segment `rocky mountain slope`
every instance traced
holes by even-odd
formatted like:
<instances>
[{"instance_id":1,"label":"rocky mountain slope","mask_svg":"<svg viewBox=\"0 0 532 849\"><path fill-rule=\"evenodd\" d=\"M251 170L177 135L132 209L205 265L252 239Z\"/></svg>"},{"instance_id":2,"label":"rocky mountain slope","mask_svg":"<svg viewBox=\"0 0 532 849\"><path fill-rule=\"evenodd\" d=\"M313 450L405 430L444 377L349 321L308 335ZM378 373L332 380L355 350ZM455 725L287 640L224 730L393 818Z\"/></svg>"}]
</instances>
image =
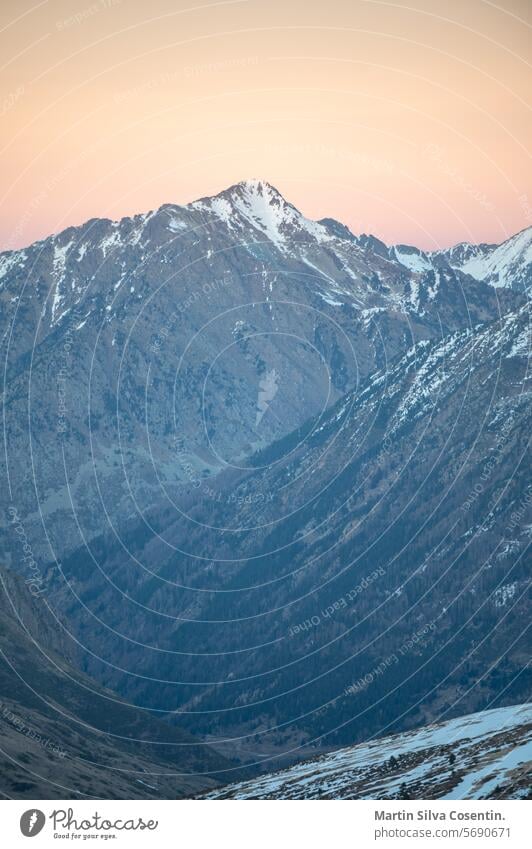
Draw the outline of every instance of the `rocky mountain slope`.
<instances>
[{"instance_id":1,"label":"rocky mountain slope","mask_svg":"<svg viewBox=\"0 0 532 849\"><path fill-rule=\"evenodd\" d=\"M528 361L530 315L527 306L497 322L448 336L442 343L421 342L386 370L375 372L322 416L252 458L252 470L230 470L189 489L174 509L153 508L143 525L134 520L117 541L108 535L64 560L58 602L89 650L86 670L130 698L174 712L189 729L223 741L221 750L250 764L274 757L295 758L303 752L428 723L443 711L461 713L479 710L497 698L515 702L526 699L531 684L526 645L530 608L528 573L532 499L528 479L531 415Z\"/></svg>"},{"instance_id":2,"label":"rocky mountain slope","mask_svg":"<svg viewBox=\"0 0 532 849\"><path fill-rule=\"evenodd\" d=\"M210 799L446 799L517 799L530 797L532 768L532 706L518 705L470 715L431 726L337 751L279 772L267 775L251 781L230 785L207 794Z\"/></svg>"},{"instance_id":3,"label":"rocky mountain slope","mask_svg":"<svg viewBox=\"0 0 532 849\"><path fill-rule=\"evenodd\" d=\"M44 600L32 594L20 578L2 569L0 576L0 788L3 795L12 798L44 799L59 798L177 798L215 785L235 773L234 766L191 736L165 724L147 712L131 707L109 690L105 690L75 669L76 653L49 611Z\"/></svg>"},{"instance_id":4,"label":"rocky mountain slope","mask_svg":"<svg viewBox=\"0 0 532 849\"><path fill-rule=\"evenodd\" d=\"M266 182L248 181L184 207L171 205L121 221L93 220L23 249L0 254L0 333L2 341L5 458L8 496L24 515L40 554L47 557L71 550L106 526L143 511L164 492L169 500L179 496L183 484L215 473L290 433L421 339L430 339L489 320L523 303L522 294L509 287L495 288L452 265L445 253L429 256L409 246L388 247L373 236L356 236L335 220L309 221ZM263 382L275 396L267 415L256 415Z\"/></svg>"}]
</instances>

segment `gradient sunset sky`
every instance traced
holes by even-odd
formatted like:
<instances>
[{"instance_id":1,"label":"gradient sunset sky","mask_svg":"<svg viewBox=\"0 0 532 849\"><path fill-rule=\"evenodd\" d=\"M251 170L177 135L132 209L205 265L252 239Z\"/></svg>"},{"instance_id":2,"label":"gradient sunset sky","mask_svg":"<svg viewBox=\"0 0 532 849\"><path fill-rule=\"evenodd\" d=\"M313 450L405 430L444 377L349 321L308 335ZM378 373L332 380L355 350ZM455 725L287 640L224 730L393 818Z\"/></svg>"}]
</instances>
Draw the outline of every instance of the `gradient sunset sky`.
<instances>
[{"instance_id":1,"label":"gradient sunset sky","mask_svg":"<svg viewBox=\"0 0 532 849\"><path fill-rule=\"evenodd\" d=\"M432 249L464 240L498 242L532 223L532 0L444 0L385 2L378 0L240 0L210 3L191 0L50 0L46 2L3 0L1 7L1 164L0 249L17 247L95 216L115 218L149 210L167 202L183 204L251 176L268 180L310 218L337 217L357 233L372 232L389 243L406 242Z\"/></svg>"}]
</instances>

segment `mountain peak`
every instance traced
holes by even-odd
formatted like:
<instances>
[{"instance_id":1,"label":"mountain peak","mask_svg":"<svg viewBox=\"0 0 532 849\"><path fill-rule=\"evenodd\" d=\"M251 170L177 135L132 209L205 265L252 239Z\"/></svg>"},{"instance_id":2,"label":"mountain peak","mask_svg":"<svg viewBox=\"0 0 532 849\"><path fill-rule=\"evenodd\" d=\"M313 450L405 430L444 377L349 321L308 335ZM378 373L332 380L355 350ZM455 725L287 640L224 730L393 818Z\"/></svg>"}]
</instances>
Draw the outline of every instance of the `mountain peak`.
<instances>
[{"instance_id":1,"label":"mountain peak","mask_svg":"<svg viewBox=\"0 0 532 849\"><path fill-rule=\"evenodd\" d=\"M200 211L213 213L232 229L251 226L262 233L282 251L287 250L287 241L291 236L324 239L330 238L324 226L306 219L298 209L286 200L278 190L265 180L257 178L249 178L229 187L213 197L204 198L191 204L192 208Z\"/></svg>"},{"instance_id":2,"label":"mountain peak","mask_svg":"<svg viewBox=\"0 0 532 849\"><path fill-rule=\"evenodd\" d=\"M496 287L510 287L520 291L527 292L532 282L532 225L506 239L502 244L486 244L472 245L468 243L459 244L444 252L451 266L479 280L483 280Z\"/></svg>"},{"instance_id":3,"label":"mountain peak","mask_svg":"<svg viewBox=\"0 0 532 849\"><path fill-rule=\"evenodd\" d=\"M280 192L268 182L259 178L247 178L229 187L220 193L217 197L227 198L234 202L245 201L251 206L255 207L266 206L290 207L291 209L295 209L292 205L288 203Z\"/></svg>"},{"instance_id":4,"label":"mountain peak","mask_svg":"<svg viewBox=\"0 0 532 849\"><path fill-rule=\"evenodd\" d=\"M216 195L204 197L190 204L193 206L200 204L211 204L219 200L227 201L233 204L239 201L246 200L250 202L254 199L259 198L266 204L274 203L279 205L283 204L287 206L292 206L284 198L282 194L271 184L265 180L260 178L247 178L229 186L216 194Z\"/></svg>"}]
</instances>

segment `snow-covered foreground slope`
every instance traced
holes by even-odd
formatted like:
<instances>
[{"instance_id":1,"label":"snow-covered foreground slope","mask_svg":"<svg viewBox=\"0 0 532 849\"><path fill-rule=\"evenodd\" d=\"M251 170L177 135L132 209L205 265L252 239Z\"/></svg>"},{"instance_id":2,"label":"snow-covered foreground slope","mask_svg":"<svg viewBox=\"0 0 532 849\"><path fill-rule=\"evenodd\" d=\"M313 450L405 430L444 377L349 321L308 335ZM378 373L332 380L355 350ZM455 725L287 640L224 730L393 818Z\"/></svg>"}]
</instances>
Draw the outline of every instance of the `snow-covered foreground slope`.
<instances>
[{"instance_id":1,"label":"snow-covered foreground slope","mask_svg":"<svg viewBox=\"0 0 532 849\"><path fill-rule=\"evenodd\" d=\"M523 798L529 791L532 772L532 704L523 704L477 713L420 729L350 747L251 781L230 785L207 795L208 799L334 799L433 798L452 799Z\"/></svg>"}]
</instances>

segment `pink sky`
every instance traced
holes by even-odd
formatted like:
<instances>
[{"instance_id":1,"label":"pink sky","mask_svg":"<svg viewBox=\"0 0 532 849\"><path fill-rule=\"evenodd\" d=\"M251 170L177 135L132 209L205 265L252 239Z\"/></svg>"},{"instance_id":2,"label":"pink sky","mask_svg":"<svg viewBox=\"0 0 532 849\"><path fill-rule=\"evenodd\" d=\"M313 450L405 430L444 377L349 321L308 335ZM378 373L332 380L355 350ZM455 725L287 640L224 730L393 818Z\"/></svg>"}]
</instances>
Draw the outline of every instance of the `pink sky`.
<instances>
[{"instance_id":1,"label":"pink sky","mask_svg":"<svg viewBox=\"0 0 532 849\"><path fill-rule=\"evenodd\" d=\"M494 4L477 0L431 0L392 3L375 0L330 0L326 3L253 0L211 3L127 0L50 0L46 3L3 1L0 37L2 41L0 249L16 247L95 216L118 217L148 210L166 202L185 203L251 176L268 180L309 217L335 216L357 232L372 232L388 242L408 242L431 248L464 240L497 242L532 223L531 4L525 0Z\"/></svg>"}]
</instances>

